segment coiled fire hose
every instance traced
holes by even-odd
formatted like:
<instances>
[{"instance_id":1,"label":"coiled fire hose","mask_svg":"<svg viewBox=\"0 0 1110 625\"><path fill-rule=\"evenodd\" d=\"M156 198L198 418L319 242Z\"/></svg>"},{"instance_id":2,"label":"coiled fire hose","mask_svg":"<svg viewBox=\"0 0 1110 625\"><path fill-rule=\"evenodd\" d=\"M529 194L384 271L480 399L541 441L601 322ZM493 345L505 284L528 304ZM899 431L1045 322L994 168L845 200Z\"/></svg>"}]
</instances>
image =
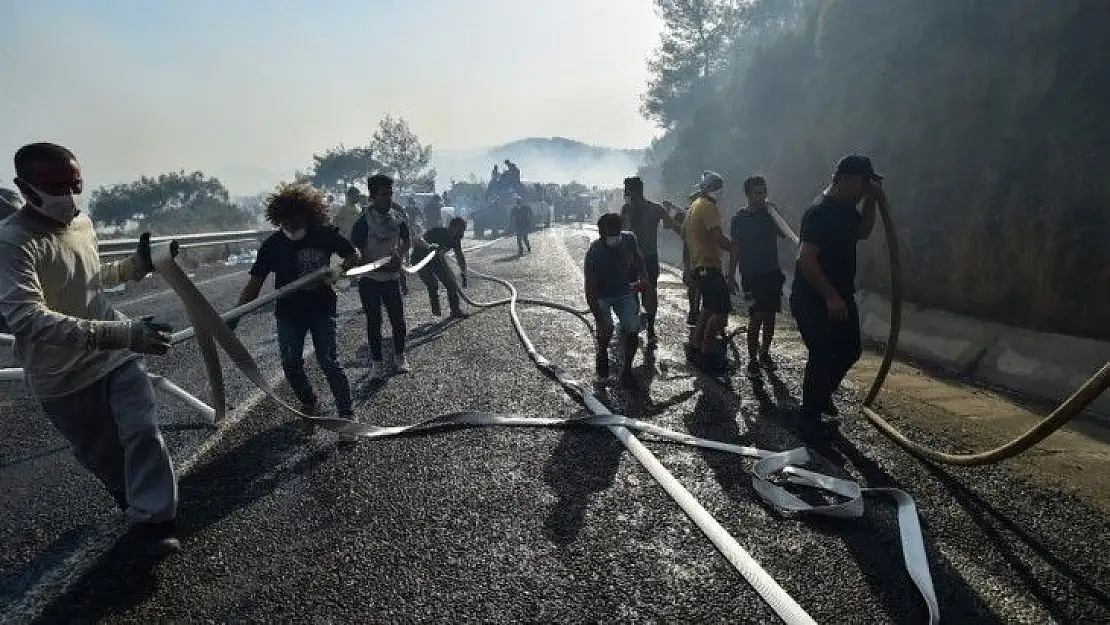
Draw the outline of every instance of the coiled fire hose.
<instances>
[{"instance_id":1,"label":"coiled fire hose","mask_svg":"<svg viewBox=\"0 0 1110 625\"><path fill-rule=\"evenodd\" d=\"M492 302L475 302L462 293L470 305L487 308L507 304L517 336L535 365L555 380L590 411L590 416L565 418L539 418L472 411L440 415L409 425L383 427L344 419L304 415L282 400L264 377L252 357L225 322L332 273L326 267L245 306L219 315L176 263L173 254L159 248L156 254L156 269L179 296L194 327L174 335L177 343L196 333L199 349L214 351L204 359L215 364L207 372L220 378L209 382L213 393L224 391L215 344L225 349L235 365L259 388L282 407L324 429L371 440L462 425L495 426L559 427L581 425L607 427L625 446L781 618L788 624L810 624L815 622L663 466L629 430L641 431L669 442L706 448L757 459L752 471L753 488L761 498L784 516L819 515L856 519L864 514L863 496L887 495L897 503L899 531L906 569L927 604L930 624L939 622L939 607L933 586L916 508L910 495L898 490L861 488L860 484L800 468L809 460L806 448L777 452L699 438L642 421L612 414L587 388L541 354L535 348L522 326L515 305L522 302L566 311L585 320L585 312L554 302L519 299L515 288L509 281L471 271L475 276L501 284L511 292L509 298ZM824 505L810 505L783 488L789 484L819 489L835 495L838 502ZM348 278L384 264L384 260L347 272ZM404 267L405 272L415 273L441 251L413 267ZM226 404L222 398L213 398L218 407Z\"/></svg>"},{"instance_id":2,"label":"coiled fire hose","mask_svg":"<svg viewBox=\"0 0 1110 625\"><path fill-rule=\"evenodd\" d=\"M897 233L887 208L879 203L878 210L884 229L890 281L890 320L887 341L879 368L863 400L862 412L871 424L889 438L912 454L939 464L962 466L977 466L997 463L1020 454L1043 440L1077 416L1110 386L1110 361L1106 364L1045 418L1020 436L996 448L976 453L956 454L937 450L912 440L888 421L873 407L874 403L886 380L897 348L902 316L902 276ZM773 205L769 205L769 211L782 230L798 245L800 240Z\"/></svg>"}]
</instances>

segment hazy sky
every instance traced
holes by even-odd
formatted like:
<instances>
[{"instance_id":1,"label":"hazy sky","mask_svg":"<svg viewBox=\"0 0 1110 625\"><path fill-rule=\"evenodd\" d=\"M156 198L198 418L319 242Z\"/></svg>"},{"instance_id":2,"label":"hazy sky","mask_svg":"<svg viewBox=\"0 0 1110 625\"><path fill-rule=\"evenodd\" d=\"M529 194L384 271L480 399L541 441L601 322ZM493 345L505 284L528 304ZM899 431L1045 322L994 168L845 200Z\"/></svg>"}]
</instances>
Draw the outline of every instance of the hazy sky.
<instances>
[{"instance_id":1,"label":"hazy sky","mask_svg":"<svg viewBox=\"0 0 1110 625\"><path fill-rule=\"evenodd\" d=\"M12 173L10 155L21 144L37 140L57 141L76 151L92 187L178 169L199 169L222 178L234 194L259 192L297 168L307 168L312 153L338 144L363 145L385 112L404 116L423 139L447 150L490 146L528 136L562 136L613 147L645 147L655 131L637 112L646 77L645 60L658 40L660 25L647 0L0 0L0 80L0 148L6 163L0 170L0 185L9 186Z\"/></svg>"}]
</instances>

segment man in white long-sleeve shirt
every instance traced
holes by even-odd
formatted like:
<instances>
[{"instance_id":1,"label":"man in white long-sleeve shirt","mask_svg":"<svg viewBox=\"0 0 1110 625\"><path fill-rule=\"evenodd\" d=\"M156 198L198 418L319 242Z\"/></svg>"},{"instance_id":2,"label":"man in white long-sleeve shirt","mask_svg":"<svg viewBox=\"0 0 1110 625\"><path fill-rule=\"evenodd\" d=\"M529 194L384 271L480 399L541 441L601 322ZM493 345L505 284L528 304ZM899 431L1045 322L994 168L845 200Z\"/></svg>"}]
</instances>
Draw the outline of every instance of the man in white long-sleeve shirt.
<instances>
[{"instance_id":1,"label":"man in white long-sleeve shirt","mask_svg":"<svg viewBox=\"0 0 1110 625\"><path fill-rule=\"evenodd\" d=\"M81 171L74 155L64 147L47 143L25 145L15 155L16 182L27 203L0 225L0 314L15 337L15 355L24 368L27 385L50 420L71 445L78 460L101 481L133 524L136 535L159 556L180 549L174 530L177 502L177 485L173 465L155 419L156 405L141 353L163 354L169 349L170 327L147 318L132 321L113 308L101 289L130 280L136 282L152 271L149 234L144 232L135 255L121 261L101 263L94 229L84 205Z\"/></svg>"}]
</instances>

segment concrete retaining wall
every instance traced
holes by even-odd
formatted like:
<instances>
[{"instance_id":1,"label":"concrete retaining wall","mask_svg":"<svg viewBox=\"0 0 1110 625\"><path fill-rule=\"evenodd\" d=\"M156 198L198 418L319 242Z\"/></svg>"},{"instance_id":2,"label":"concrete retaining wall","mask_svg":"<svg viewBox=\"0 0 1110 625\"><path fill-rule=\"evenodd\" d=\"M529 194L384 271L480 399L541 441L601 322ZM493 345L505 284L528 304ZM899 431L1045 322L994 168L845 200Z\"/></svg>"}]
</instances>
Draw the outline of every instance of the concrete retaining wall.
<instances>
[{"instance_id":1,"label":"concrete retaining wall","mask_svg":"<svg viewBox=\"0 0 1110 625\"><path fill-rule=\"evenodd\" d=\"M952 372L997 385L1046 402L1059 403L1069 396L1110 359L1110 343L1064 335L1038 332L970 318L939 310L924 308L908 303L903 305L902 323L898 347L899 351ZM884 296L863 292L860 303L861 322L864 338L884 344L889 330L889 302ZM1090 411L1104 417L1110 417L1110 393L1104 393L1092 405Z\"/></svg>"},{"instance_id":2,"label":"concrete retaining wall","mask_svg":"<svg viewBox=\"0 0 1110 625\"><path fill-rule=\"evenodd\" d=\"M904 303L898 348L900 352L953 373L1009 389L1038 400L1056 404L1064 400L1110 359L1110 343L1057 334L1036 332L992 322L979 320L936 309L925 308L911 303ZM885 344L889 330L889 301L879 294L861 292L858 296L863 336L870 341ZM660 258L665 263L681 266L681 242L672 232L661 232L659 243ZM1091 412L1110 419L1110 390L1091 405Z\"/></svg>"}]
</instances>

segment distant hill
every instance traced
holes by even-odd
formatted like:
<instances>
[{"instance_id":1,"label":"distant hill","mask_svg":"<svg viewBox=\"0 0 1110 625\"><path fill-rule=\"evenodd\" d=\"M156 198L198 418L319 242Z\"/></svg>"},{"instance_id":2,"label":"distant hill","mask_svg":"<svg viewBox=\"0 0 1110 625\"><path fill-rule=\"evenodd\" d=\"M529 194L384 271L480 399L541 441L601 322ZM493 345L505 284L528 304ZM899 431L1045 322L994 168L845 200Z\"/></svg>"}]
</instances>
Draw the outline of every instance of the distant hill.
<instances>
[{"instance_id":1,"label":"distant hill","mask_svg":"<svg viewBox=\"0 0 1110 625\"><path fill-rule=\"evenodd\" d=\"M479 179L487 179L494 164L503 169L503 161L508 158L520 167L523 179L528 181L561 182L577 181L587 185L619 186L624 177L634 174L646 156L646 150L613 148L589 145L575 140L560 137L544 138L533 137L518 140L491 148L461 151L438 151L433 154L433 162L438 174L437 186L446 187L451 179L464 180L473 176Z\"/></svg>"}]
</instances>

